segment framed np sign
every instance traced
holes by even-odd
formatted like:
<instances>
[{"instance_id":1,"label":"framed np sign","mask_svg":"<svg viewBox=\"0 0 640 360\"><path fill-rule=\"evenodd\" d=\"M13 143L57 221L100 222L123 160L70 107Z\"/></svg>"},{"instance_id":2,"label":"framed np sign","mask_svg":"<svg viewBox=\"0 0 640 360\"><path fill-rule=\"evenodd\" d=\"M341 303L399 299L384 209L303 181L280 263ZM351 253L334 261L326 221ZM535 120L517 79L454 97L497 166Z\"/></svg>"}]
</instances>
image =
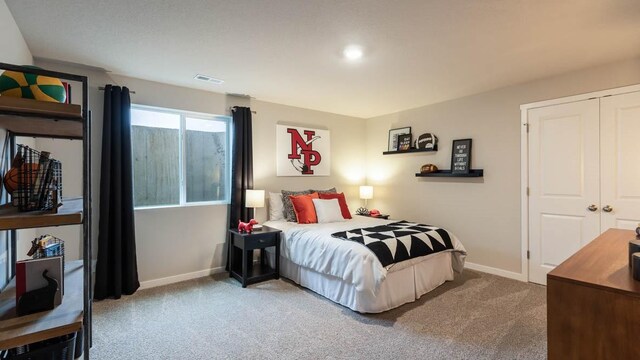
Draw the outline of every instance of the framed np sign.
<instances>
[{"instance_id":1,"label":"framed np sign","mask_svg":"<svg viewBox=\"0 0 640 360\"><path fill-rule=\"evenodd\" d=\"M278 124L276 131L276 154L277 176L330 176L330 134L329 130L283 125Z\"/></svg>"},{"instance_id":2,"label":"framed np sign","mask_svg":"<svg viewBox=\"0 0 640 360\"><path fill-rule=\"evenodd\" d=\"M472 139L461 139L457 140L453 140L452 148L451 167L451 174L469 174L471 166L471 157Z\"/></svg>"}]
</instances>

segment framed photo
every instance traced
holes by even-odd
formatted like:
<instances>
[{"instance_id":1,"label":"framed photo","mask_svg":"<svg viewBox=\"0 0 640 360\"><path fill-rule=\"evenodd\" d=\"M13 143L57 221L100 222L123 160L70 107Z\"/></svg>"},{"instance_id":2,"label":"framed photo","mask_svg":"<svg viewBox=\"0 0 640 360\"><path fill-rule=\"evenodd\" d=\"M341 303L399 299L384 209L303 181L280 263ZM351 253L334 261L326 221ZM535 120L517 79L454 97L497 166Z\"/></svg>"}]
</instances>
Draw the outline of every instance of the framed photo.
<instances>
[{"instance_id":1,"label":"framed photo","mask_svg":"<svg viewBox=\"0 0 640 360\"><path fill-rule=\"evenodd\" d=\"M401 128L393 129L389 130L388 147L388 151L397 151L398 149L398 135L409 134L411 134L411 127L403 127L405 128Z\"/></svg>"},{"instance_id":2,"label":"framed photo","mask_svg":"<svg viewBox=\"0 0 640 360\"><path fill-rule=\"evenodd\" d=\"M452 149L451 166L451 170L452 174L467 174L470 172L471 162L471 157L472 139L459 139L457 140L453 140Z\"/></svg>"},{"instance_id":3,"label":"framed photo","mask_svg":"<svg viewBox=\"0 0 640 360\"><path fill-rule=\"evenodd\" d=\"M402 135L398 135L398 150L401 151L405 151L410 149L411 145L412 135L410 134L400 134Z\"/></svg>"}]
</instances>

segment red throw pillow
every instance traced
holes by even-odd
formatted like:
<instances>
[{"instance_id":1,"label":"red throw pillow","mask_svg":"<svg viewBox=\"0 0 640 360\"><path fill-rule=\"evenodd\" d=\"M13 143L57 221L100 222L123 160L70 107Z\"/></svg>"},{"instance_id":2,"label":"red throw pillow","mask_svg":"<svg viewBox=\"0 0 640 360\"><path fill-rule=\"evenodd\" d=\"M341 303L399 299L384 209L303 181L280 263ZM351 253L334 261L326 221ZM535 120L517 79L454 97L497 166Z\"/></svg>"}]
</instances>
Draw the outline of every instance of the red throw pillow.
<instances>
[{"instance_id":1,"label":"red throw pillow","mask_svg":"<svg viewBox=\"0 0 640 360\"><path fill-rule=\"evenodd\" d=\"M342 215L344 219L352 219L352 217L347 204L346 201L344 193L337 193L339 194L331 193L320 193L319 195L320 199L338 199Z\"/></svg>"},{"instance_id":2,"label":"red throw pillow","mask_svg":"<svg viewBox=\"0 0 640 360\"><path fill-rule=\"evenodd\" d=\"M314 193L306 195L290 195L289 197L291 200L298 223L302 224L317 223L317 217L314 205L312 199L319 199L318 193Z\"/></svg>"}]
</instances>

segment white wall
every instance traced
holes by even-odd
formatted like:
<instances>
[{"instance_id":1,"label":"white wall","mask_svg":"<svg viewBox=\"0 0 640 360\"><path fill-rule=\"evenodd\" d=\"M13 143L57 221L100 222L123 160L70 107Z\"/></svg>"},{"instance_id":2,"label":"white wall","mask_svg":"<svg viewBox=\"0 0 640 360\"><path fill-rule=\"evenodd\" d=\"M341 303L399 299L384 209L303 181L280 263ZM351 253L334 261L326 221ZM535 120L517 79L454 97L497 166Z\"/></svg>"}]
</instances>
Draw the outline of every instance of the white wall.
<instances>
[{"instance_id":1,"label":"white wall","mask_svg":"<svg viewBox=\"0 0 640 360\"><path fill-rule=\"evenodd\" d=\"M369 119L367 123L367 178L369 183L375 186L375 195L370 204L397 218L416 220L445 227L453 231L468 249L468 262L516 273L521 273L520 201L520 104L640 83L640 58L607 65L532 82L513 86L436 104ZM443 169L450 169L451 141L459 138L473 138L472 168L484 168L484 178L468 179L442 178L418 178L414 176L423 164L432 163ZM381 156L387 147L388 129L411 126L414 136L427 132L435 133L439 138L439 152L431 153Z\"/></svg>"},{"instance_id":2,"label":"white wall","mask_svg":"<svg viewBox=\"0 0 640 360\"><path fill-rule=\"evenodd\" d=\"M347 198L350 209L354 212L360 205L358 186L363 184L365 176L365 120L356 118L259 101L251 100L251 108L256 111L253 118L254 188L275 192L282 190L328 189L335 186L339 192L344 192ZM276 177L276 127L277 123L305 126L329 130L331 139L331 176L301 177ZM266 208L257 210L256 218L260 221L267 219Z\"/></svg>"},{"instance_id":3,"label":"white wall","mask_svg":"<svg viewBox=\"0 0 640 360\"><path fill-rule=\"evenodd\" d=\"M257 113L253 115L254 137L254 187L274 191L289 189L327 188L334 186L347 193L351 201L350 206L358 206L357 187L364 180L364 167L365 121L361 119L224 95L109 74L95 69L39 60L35 63L43 68L87 75L90 83L90 104L93 115L92 127L93 213L94 252L97 238L99 211L99 191L102 113L102 94L97 87L110 83L126 86L137 93L132 96L132 102L137 104L187 110L215 114L228 114L231 106L250 106ZM226 234L228 205L210 205L173 208L144 209L136 210L136 239L139 275L144 286L208 274L211 269L218 270L222 268L226 260L224 243ZM328 177L303 178L279 178L275 176L275 124L279 122L323 127L331 130L332 142L332 175ZM81 153L81 143L76 141L39 140L37 146L51 148L53 154L63 161L63 172L75 179L80 164L73 158ZM65 230L45 229L55 235L63 236L68 242L80 244L79 232L70 228ZM64 178L64 193L81 191L81 184ZM261 221L266 219L266 209L259 209L256 217ZM81 247L71 245L73 253L81 254Z\"/></svg>"},{"instance_id":4,"label":"white wall","mask_svg":"<svg viewBox=\"0 0 640 360\"><path fill-rule=\"evenodd\" d=\"M0 53L0 62L21 65L31 65L33 60L29 49L17 25L4 0L0 0L0 49L3 49Z\"/></svg>"},{"instance_id":5,"label":"white wall","mask_svg":"<svg viewBox=\"0 0 640 360\"><path fill-rule=\"evenodd\" d=\"M32 56L17 25L4 0L0 0L0 50L0 62L19 65L30 65L33 61ZM6 249L5 245L0 245L0 278L4 279L7 259ZM35 230L24 230L19 232L18 236L19 240L23 238L28 239L34 238ZM4 144L6 132L0 128L0 143ZM0 244L4 244L7 238L5 232L0 232ZM0 281L0 288L4 285Z\"/></svg>"}]
</instances>

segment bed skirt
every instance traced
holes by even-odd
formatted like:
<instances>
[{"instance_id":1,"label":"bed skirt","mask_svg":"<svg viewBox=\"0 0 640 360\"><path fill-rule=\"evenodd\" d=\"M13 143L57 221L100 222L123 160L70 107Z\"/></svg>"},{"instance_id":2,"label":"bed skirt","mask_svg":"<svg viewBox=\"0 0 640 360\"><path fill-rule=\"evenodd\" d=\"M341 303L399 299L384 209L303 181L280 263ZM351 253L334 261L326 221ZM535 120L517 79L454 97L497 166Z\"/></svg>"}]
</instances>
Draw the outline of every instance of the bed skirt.
<instances>
[{"instance_id":1,"label":"bed skirt","mask_svg":"<svg viewBox=\"0 0 640 360\"><path fill-rule=\"evenodd\" d=\"M320 273L293 263L288 258L280 257L280 275L333 301L360 313L380 313L400 306L418 299L423 295L447 281L454 280L454 275L451 252L441 252L430 256L425 260L403 269L396 271L390 270L375 295L368 291L358 291L354 285L334 276Z\"/></svg>"}]
</instances>

